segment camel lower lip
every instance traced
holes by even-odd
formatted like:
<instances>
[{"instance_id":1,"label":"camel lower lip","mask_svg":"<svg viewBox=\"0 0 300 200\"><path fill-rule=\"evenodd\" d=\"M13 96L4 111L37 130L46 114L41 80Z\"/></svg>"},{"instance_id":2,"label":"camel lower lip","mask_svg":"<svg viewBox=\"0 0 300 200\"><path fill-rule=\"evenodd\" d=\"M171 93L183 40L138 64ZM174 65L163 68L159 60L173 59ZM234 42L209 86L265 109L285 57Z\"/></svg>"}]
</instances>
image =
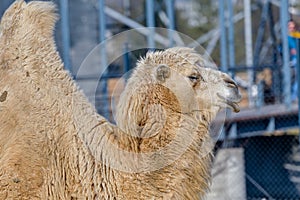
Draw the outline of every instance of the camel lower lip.
<instances>
[{"instance_id":1,"label":"camel lower lip","mask_svg":"<svg viewBox=\"0 0 300 200\"><path fill-rule=\"evenodd\" d=\"M234 112L239 112L240 111L240 107L239 107L238 103L234 102L231 102L227 101L227 103L230 107L231 105L231 109L232 108Z\"/></svg>"},{"instance_id":2,"label":"camel lower lip","mask_svg":"<svg viewBox=\"0 0 300 200\"><path fill-rule=\"evenodd\" d=\"M238 104L239 100L230 99L226 98L219 94L217 94L219 98L223 99L224 100L224 104L225 103L232 108L234 112L239 112L240 110L240 108ZM240 99L239 97L238 99Z\"/></svg>"}]
</instances>

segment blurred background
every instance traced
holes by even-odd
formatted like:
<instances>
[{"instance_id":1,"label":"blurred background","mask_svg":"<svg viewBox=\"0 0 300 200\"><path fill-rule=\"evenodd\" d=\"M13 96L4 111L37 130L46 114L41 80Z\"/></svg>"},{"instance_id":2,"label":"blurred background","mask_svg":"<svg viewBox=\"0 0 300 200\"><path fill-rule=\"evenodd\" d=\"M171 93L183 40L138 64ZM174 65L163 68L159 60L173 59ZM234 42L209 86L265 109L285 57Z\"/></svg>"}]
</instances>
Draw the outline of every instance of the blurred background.
<instances>
[{"instance_id":1,"label":"blurred background","mask_svg":"<svg viewBox=\"0 0 300 200\"><path fill-rule=\"evenodd\" d=\"M225 122L216 141L215 153L216 157L213 170L212 188L207 200L279 199L286 200L300 199L300 159L299 136L299 100L298 81L300 53L300 0L138 0L53 0L57 5L60 19L56 26L55 37L60 54L66 67L100 113L112 121L114 108L111 97L117 98L124 86L124 74L131 71L139 57L144 55L150 49L160 49L176 46L183 46L196 47L201 45L220 70L229 73L237 82L243 96L241 112L236 114L230 112L222 113L216 118L217 122L226 115ZM92 58L90 52L100 43L122 32L138 28L139 38L145 43L148 48L131 51L132 42L123 38L103 46L105 51L98 51L101 64ZM14 0L0 0L0 17L13 1ZM110 56L116 52L116 48L124 52L112 62L108 62ZM103 73L100 80L98 68L100 64L109 66ZM288 23L292 19L296 27L291 32ZM163 29L145 29L148 27L158 27ZM90 56L89 63L84 59Z\"/></svg>"}]
</instances>

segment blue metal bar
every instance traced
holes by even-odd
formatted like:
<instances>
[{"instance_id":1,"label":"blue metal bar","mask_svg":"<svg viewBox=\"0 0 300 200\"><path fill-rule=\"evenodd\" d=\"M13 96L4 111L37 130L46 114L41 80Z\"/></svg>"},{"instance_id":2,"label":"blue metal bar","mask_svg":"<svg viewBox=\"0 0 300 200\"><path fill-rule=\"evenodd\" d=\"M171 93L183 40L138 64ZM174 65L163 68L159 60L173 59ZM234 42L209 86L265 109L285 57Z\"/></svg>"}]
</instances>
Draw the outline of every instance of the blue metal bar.
<instances>
[{"instance_id":1,"label":"blue metal bar","mask_svg":"<svg viewBox=\"0 0 300 200\"><path fill-rule=\"evenodd\" d=\"M227 4L229 13L228 21L229 23L228 33L229 51L229 67L231 67L231 68L235 66L235 50L234 43L235 45L234 38L234 30L233 13L234 15L232 0L227 0ZM232 75L234 75L233 73Z\"/></svg>"},{"instance_id":2,"label":"blue metal bar","mask_svg":"<svg viewBox=\"0 0 300 200\"><path fill-rule=\"evenodd\" d=\"M289 58L288 39L288 32L287 28L288 18L288 1L284 0L281 0L280 13L281 32L282 36L282 45L283 65L282 70L283 76L283 90L284 104L289 108L291 104L291 75L289 63Z\"/></svg>"},{"instance_id":3,"label":"blue metal bar","mask_svg":"<svg viewBox=\"0 0 300 200\"><path fill-rule=\"evenodd\" d=\"M244 0L244 27L245 51L246 66L253 66L253 54L252 35L252 19L251 4L251 0ZM249 70L247 71L248 85L247 91L248 97L248 101L249 107L253 107L255 104L255 97L253 96L253 92L252 87L254 83L254 72L253 70Z\"/></svg>"},{"instance_id":4,"label":"blue metal bar","mask_svg":"<svg viewBox=\"0 0 300 200\"><path fill-rule=\"evenodd\" d=\"M257 66L259 64L261 48L263 43L265 32L265 26L268 18L269 10L269 2L265 2L263 6L262 12L261 15L261 19L260 24L258 29L257 38L255 43L254 60L254 65Z\"/></svg>"},{"instance_id":5,"label":"blue metal bar","mask_svg":"<svg viewBox=\"0 0 300 200\"><path fill-rule=\"evenodd\" d=\"M268 15L269 17L268 21L270 29L270 33L272 41L272 50L273 58L272 60L273 66L277 66L278 64L278 58L279 54L278 49L277 38L275 30L274 16L273 13L272 4L269 5ZM280 102L280 96L281 92L279 88L280 88L280 71L279 67L276 67L273 71L272 82L272 86L275 98L275 102L277 103Z\"/></svg>"},{"instance_id":6,"label":"blue metal bar","mask_svg":"<svg viewBox=\"0 0 300 200\"><path fill-rule=\"evenodd\" d=\"M105 7L105 0L99 0L99 42L103 42L105 40L106 24Z\"/></svg>"},{"instance_id":7,"label":"blue metal bar","mask_svg":"<svg viewBox=\"0 0 300 200\"><path fill-rule=\"evenodd\" d=\"M147 27L149 28L150 32L147 39L148 43L148 48L153 49L155 48L155 43L154 39L155 33L155 23L154 6L154 0L146 0L146 17Z\"/></svg>"},{"instance_id":8,"label":"blue metal bar","mask_svg":"<svg viewBox=\"0 0 300 200\"><path fill-rule=\"evenodd\" d=\"M300 108L299 110L300 106L300 38L297 38L296 42L297 44L297 60L296 69L297 73L296 77L297 79L298 89L297 87L298 91L297 91L298 93L298 119L299 133L300 131ZM300 133L298 137L299 143L300 141Z\"/></svg>"},{"instance_id":9,"label":"blue metal bar","mask_svg":"<svg viewBox=\"0 0 300 200\"><path fill-rule=\"evenodd\" d=\"M98 1L99 5L99 36L100 48L101 68L104 68L103 73L101 76L106 76L107 74L107 60L105 36L106 29L106 25L105 6L105 0L100 0ZM98 86L104 98L103 99L102 111L104 112L100 113L106 118L108 119L110 114L108 97L107 84L107 79L101 79L103 80L98 80L100 81L99 86Z\"/></svg>"},{"instance_id":10,"label":"blue metal bar","mask_svg":"<svg viewBox=\"0 0 300 200\"><path fill-rule=\"evenodd\" d=\"M221 69L223 72L227 72L228 65L227 62L227 54L226 35L226 31L225 22L226 24L225 15L225 9L224 0L219 0L219 17L220 35L220 39L221 57Z\"/></svg>"},{"instance_id":11,"label":"blue metal bar","mask_svg":"<svg viewBox=\"0 0 300 200\"><path fill-rule=\"evenodd\" d=\"M106 39L105 35L106 29L106 23L105 6L105 0L99 0L99 34L99 41L101 44L101 49L100 47L101 53L101 63L102 67L106 67L107 63L106 46L105 39Z\"/></svg>"},{"instance_id":12,"label":"blue metal bar","mask_svg":"<svg viewBox=\"0 0 300 200\"><path fill-rule=\"evenodd\" d=\"M172 47L174 46L174 41L173 36L174 38L175 23L174 2L174 0L165 0L166 5L167 9L167 13L169 21L168 32L169 42L170 42L169 46Z\"/></svg>"},{"instance_id":13,"label":"blue metal bar","mask_svg":"<svg viewBox=\"0 0 300 200\"><path fill-rule=\"evenodd\" d=\"M124 54L123 58L124 64L124 69L123 71L125 75L125 80L126 82L129 77L129 74L128 73L130 69L130 58L129 49L129 45L130 44L126 43L124 45Z\"/></svg>"},{"instance_id":14,"label":"blue metal bar","mask_svg":"<svg viewBox=\"0 0 300 200\"><path fill-rule=\"evenodd\" d=\"M72 69L70 59L70 38L69 19L69 15L68 4L68 0L60 0L60 6L61 24L62 37L63 51L63 60L65 69L69 71L72 75Z\"/></svg>"}]
</instances>

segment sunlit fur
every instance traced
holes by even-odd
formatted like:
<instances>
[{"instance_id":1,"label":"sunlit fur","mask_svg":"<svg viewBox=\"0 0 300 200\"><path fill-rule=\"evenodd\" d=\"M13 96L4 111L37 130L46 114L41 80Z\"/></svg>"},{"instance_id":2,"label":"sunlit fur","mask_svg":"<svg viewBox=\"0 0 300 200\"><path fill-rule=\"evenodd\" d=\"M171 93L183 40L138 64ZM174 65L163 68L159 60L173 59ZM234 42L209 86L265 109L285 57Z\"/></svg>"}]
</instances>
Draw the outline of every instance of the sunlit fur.
<instances>
[{"instance_id":1,"label":"sunlit fur","mask_svg":"<svg viewBox=\"0 0 300 200\"><path fill-rule=\"evenodd\" d=\"M139 138L138 143L139 143L138 150L141 152L150 152L166 148L168 145L176 143L174 150L166 153L173 155L177 155L176 149L184 149L186 144L182 141L192 137L192 141L185 150L177 159L177 160L164 168L148 174L139 175L137 179L143 182L139 187L132 191L132 196L136 196L135 191L139 190L140 192L149 190L148 184L156 186L152 189L159 191L159 187L167 189L165 196L161 191L156 197L161 197L179 199L196 199L203 198L209 187L212 156L212 152L211 140L209 134L209 125L216 115L218 111L226 106L217 95L218 92L228 97L240 98L236 91L226 85L224 80L229 79L229 76L221 72L210 68L206 68L203 58L192 49L183 47L175 47L164 51L150 52L143 58L139 61L128 82L119 102L116 117L116 121L119 128L128 133ZM156 78L156 72L160 65L164 65L170 67L170 75L162 82ZM189 80L190 75L201 75L200 80L193 81ZM149 165L155 165L156 163L150 161ZM177 138L176 135L182 135L182 137ZM161 167L159 162L157 168Z\"/></svg>"},{"instance_id":2,"label":"sunlit fur","mask_svg":"<svg viewBox=\"0 0 300 200\"><path fill-rule=\"evenodd\" d=\"M121 98L117 118L118 128L96 113L94 108L78 88L67 72L63 70L63 64L56 49L53 34L56 17L54 4L47 2L31 2L27 4L23 1L16 1L6 12L1 21L0 47L0 199L146 199L198 199L203 197L209 186L212 155L208 128L211 118L219 109L213 109L208 100L202 107L200 85L189 83L184 73L179 70L172 71L164 82L157 82L155 72L157 64L164 63L173 70L180 66L186 66L188 71L193 64L193 50L181 49L173 49L158 53L151 53L140 61ZM126 152L141 155L150 152L158 152L173 142L177 149L171 148L167 150L165 155L154 154L154 159L138 160L139 165L130 157L124 160ZM176 149L185 150L178 153ZM190 138L191 143L185 143ZM177 54L185 57L175 56Z\"/></svg>"}]
</instances>

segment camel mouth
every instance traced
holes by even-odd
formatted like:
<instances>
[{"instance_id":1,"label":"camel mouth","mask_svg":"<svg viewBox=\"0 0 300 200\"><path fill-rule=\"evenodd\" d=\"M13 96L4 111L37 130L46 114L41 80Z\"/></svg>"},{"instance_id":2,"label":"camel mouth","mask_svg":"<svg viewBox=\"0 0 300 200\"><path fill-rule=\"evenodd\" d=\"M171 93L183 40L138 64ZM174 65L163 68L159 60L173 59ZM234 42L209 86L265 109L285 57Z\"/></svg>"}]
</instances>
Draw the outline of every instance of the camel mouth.
<instances>
[{"instance_id":1,"label":"camel mouth","mask_svg":"<svg viewBox=\"0 0 300 200\"><path fill-rule=\"evenodd\" d=\"M230 98L222 96L221 94L217 93L218 97L236 113L240 111L240 108L239 103L241 100L241 95L237 92L239 91L236 91L234 96L230 97Z\"/></svg>"},{"instance_id":2,"label":"camel mouth","mask_svg":"<svg viewBox=\"0 0 300 200\"><path fill-rule=\"evenodd\" d=\"M241 101L242 97L240 93L237 85L235 82L235 81L228 77L226 77L225 76L224 81L227 87L229 95L224 96L218 92L217 95L221 100L224 103L229 107L236 113L240 111L240 107L238 103Z\"/></svg>"},{"instance_id":3,"label":"camel mouth","mask_svg":"<svg viewBox=\"0 0 300 200\"><path fill-rule=\"evenodd\" d=\"M227 105L229 105L232 109L233 111L237 113L238 112L240 111L240 107L238 103L239 102L233 102L227 101Z\"/></svg>"}]
</instances>

